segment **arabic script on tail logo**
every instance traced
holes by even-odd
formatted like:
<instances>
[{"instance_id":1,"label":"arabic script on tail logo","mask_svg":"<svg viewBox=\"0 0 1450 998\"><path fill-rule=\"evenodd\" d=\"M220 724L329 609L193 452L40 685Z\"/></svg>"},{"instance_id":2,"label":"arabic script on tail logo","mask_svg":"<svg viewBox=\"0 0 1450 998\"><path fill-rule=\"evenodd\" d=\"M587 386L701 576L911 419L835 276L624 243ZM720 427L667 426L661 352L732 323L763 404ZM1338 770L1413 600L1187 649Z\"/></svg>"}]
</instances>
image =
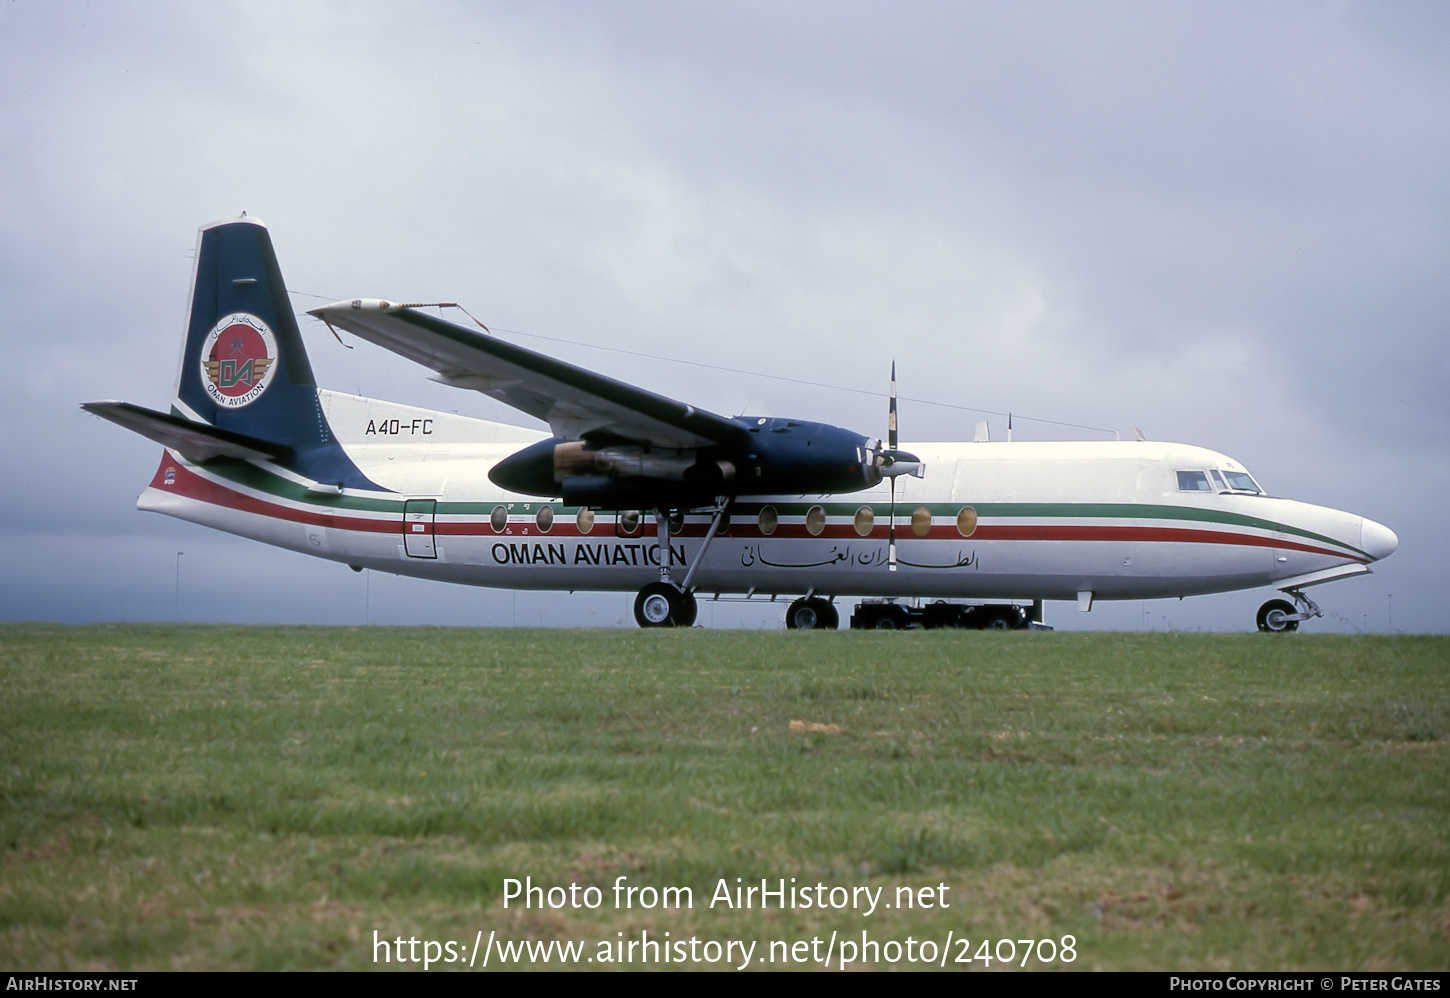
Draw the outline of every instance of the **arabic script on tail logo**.
<instances>
[{"instance_id":1,"label":"arabic script on tail logo","mask_svg":"<svg viewBox=\"0 0 1450 998\"><path fill-rule=\"evenodd\" d=\"M203 346L201 357L202 384L213 403L228 408L241 408L253 402L265 392L274 375L278 350L275 337L268 325L255 316L244 313L234 313L223 318L212 330Z\"/></svg>"}]
</instances>

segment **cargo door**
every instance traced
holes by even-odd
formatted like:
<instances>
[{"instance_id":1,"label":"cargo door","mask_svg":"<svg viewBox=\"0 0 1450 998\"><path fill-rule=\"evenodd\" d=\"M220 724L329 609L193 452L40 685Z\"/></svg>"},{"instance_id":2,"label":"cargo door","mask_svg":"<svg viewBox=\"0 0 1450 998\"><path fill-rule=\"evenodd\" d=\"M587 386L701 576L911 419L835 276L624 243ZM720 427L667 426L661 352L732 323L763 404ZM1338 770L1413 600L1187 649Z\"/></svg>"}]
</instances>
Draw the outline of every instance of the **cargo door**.
<instances>
[{"instance_id":1,"label":"cargo door","mask_svg":"<svg viewBox=\"0 0 1450 998\"><path fill-rule=\"evenodd\" d=\"M405 501L403 528L405 552L407 556L415 558L437 559L434 531L435 525L436 499L413 499Z\"/></svg>"}]
</instances>

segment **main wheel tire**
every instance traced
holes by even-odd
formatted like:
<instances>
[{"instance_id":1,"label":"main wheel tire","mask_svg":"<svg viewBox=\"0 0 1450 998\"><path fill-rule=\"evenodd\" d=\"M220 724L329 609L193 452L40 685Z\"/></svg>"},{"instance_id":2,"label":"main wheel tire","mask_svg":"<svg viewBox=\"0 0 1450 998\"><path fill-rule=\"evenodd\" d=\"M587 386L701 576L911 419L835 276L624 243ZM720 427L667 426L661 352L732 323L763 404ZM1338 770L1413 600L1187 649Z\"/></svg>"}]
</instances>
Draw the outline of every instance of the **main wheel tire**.
<instances>
[{"instance_id":1,"label":"main wheel tire","mask_svg":"<svg viewBox=\"0 0 1450 998\"><path fill-rule=\"evenodd\" d=\"M677 619L677 626L686 627L693 627L698 616L698 604L694 593L690 591L680 592L680 612Z\"/></svg>"},{"instance_id":2,"label":"main wheel tire","mask_svg":"<svg viewBox=\"0 0 1450 998\"><path fill-rule=\"evenodd\" d=\"M802 598L794 601L787 610L786 625L788 630L819 630L823 629L836 630L839 625L839 616L834 606L825 600L814 598Z\"/></svg>"},{"instance_id":3,"label":"main wheel tire","mask_svg":"<svg viewBox=\"0 0 1450 998\"><path fill-rule=\"evenodd\" d=\"M634 611L637 623L642 628L690 626L694 618L695 603L692 594L685 594L670 584L656 582L645 586L639 592L634 603Z\"/></svg>"},{"instance_id":4,"label":"main wheel tire","mask_svg":"<svg viewBox=\"0 0 1450 998\"><path fill-rule=\"evenodd\" d=\"M1272 600L1265 603L1258 611L1256 622L1259 631L1267 633L1287 633L1297 631L1299 621L1285 618L1298 612L1294 605L1284 600Z\"/></svg>"},{"instance_id":5,"label":"main wheel tire","mask_svg":"<svg viewBox=\"0 0 1450 998\"><path fill-rule=\"evenodd\" d=\"M786 626L788 630L816 630L820 625L819 615L813 599L802 598L793 601L786 613Z\"/></svg>"},{"instance_id":6,"label":"main wheel tire","mask_svg":"<svg viewBox=\"0 0 1450 998\"><path fill-rule=\"evenodd\" d=\"M824 600L817 600L821 628L833 631L839 629L839 614L834 604Z\"/></svg>"}]
</instances>

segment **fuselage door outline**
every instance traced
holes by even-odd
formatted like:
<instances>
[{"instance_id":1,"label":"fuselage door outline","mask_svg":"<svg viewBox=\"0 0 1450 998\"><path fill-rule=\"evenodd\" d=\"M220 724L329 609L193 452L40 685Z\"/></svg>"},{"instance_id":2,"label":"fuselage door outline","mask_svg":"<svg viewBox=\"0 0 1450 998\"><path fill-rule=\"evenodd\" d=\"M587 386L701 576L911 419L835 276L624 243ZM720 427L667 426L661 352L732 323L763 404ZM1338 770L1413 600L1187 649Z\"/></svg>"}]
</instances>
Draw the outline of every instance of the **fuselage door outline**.
<instances>
[{"instance_id":1,"label":"fuselage door outline","mask_svg":"<svg viewBox=\"0 0 1450 998\"><path fill-rule=\"evenodd\" d=\"M434 532L435 528L436 500L430 499L408 499L404 503L403 532L405 554L411 558L436 559L437 555Z\"/></svg>"}]
</instances>

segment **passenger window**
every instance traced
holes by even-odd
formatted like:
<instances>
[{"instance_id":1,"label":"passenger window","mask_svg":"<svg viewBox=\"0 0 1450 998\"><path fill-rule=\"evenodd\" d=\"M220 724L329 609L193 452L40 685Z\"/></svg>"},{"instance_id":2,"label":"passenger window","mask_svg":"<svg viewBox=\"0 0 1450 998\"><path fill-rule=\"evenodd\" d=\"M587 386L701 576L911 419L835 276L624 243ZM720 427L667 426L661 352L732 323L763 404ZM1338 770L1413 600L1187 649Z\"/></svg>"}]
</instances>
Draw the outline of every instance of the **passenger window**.
<instances>
[{"instance_id":1,"label":"passenger window","mask_svg":"<svg viewBox=\"0 0 1450 998\"><path fill-rule=\"evenodd\" d=\"M1177 471L1178 491L1196 491L1207 492L1211 490L1207 476L1201 471Z\"/></svg>"}]
</instances>

